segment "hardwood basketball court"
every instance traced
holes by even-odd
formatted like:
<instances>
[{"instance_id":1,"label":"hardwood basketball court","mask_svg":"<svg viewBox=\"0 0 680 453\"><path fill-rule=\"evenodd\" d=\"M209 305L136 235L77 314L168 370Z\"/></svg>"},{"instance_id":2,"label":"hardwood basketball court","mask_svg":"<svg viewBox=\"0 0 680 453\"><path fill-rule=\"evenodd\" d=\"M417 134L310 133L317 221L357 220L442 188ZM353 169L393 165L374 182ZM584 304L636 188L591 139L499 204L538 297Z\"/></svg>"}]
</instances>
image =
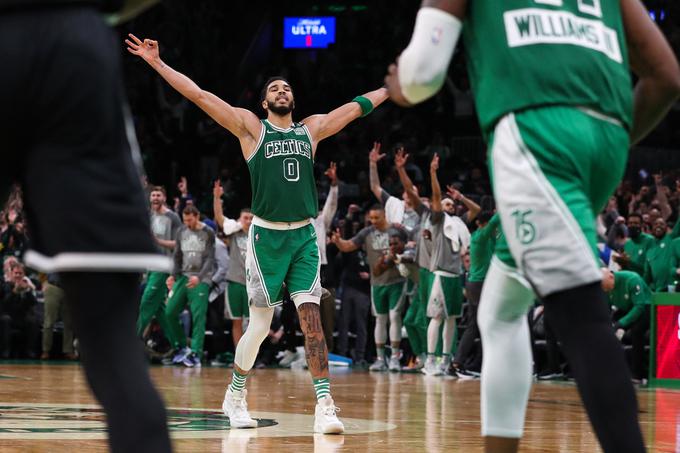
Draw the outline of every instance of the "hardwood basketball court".
<instances>
[{"instance_id":1,"label":"hardwood basketball court","mask_svg":"<svg viewBox=\"0 0 680 453\"><path fill-rule=\"evenodd\" d=\"M426 452L481 452L479 417L479 381L450 380L413 374L372 373L334 368L331 388L347 430L343 436L313 435L314 394L308 371L302 370L258 369L248 382L248 401L252 416L261 420L256 430L230 430L220 408L231 369L206 367L199 369L153 367L150 374L166 402L175 451L182 452L360 452L365 453ZM80 366L76 364L15 364L0 362L0 452L47 451L51 452L106 451L104 418L88 389ZM521 452L595 452L599 450L573 383L535 383L532 390ZM680 452L680 392L666 389L642 389L638 393L643 431L650 452Z\"/></svg>"}]
</instances>

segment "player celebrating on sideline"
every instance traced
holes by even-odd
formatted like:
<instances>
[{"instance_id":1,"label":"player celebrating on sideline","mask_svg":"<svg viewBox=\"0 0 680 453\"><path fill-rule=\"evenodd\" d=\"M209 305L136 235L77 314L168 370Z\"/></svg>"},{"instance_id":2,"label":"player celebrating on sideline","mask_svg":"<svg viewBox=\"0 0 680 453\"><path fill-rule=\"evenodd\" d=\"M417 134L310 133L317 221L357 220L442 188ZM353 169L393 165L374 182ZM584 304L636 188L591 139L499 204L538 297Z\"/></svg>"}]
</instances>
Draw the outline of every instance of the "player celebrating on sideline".
<instances>
[{"instance_id":1,"label":"player celebrating on sideline","mask_svg":"<svg viewBox=\"0 0 680 453\"><path fill-rule=\"evenodd\" d=\"M307 361L313 380L318 402L315 412L314 431L321 433L341 433L345 428L336 415L336 410L330 391L328 353L322 329L319 306L321 291L319 276L319 253L311 218L316 217L318 201L313 172L313 160L319 142L337 133L353 120L366 115L388 98L384 87L365 94L327 114L311 116L298 123L293 122L294 94L291 86L283 77L273 77L266 82L261 95L262 108L267 112L267 119L261 120L249 110L233 107L218 97L201 89L187 77L171 68L161 60L157 42L149 39L142 41L130 33L130 39L126 40L129 52L142 58L174 88L238 138L251 175L253 223L250 229L246 265L247 289L250 302L250 323L236 350L233 377L225 395L223 409L234 428L257 427L257 422L248 415L244 388L247 375L254 363L260 345L268 334L275 306L282 303L282 284L286 285L298 310L301 328L304 334Z\"/></svg>"},{"instance_id":2,"label":"player celebrating on sideline","mask_svg":"<svg viewBox=\"0 0 680 453\"><path fill-rule=\"evenodd\" d=\"M504 238L500 239L482 291L479 318L484 350L482 377L482 432L488 452L517 451L531 383L531 355L526 314L536 292L545 302L545 315L555 331L574 374L591 423L605 452L642 452L645 448L637 418L637 402L623 352L612 330L596 255L595 214L603 207L624 173L628 145L641 139L659 122L680 94L680 70L672 51L638 0L425 0L418 15L412 40L396 64L390 67L387 82L392 99L403 106L418 103L435 94L443 84L450 59L464 23L467 59L481 127L489 143L489 161ZM630 64L639 77L633 110L627 47L630 51Z\"/></svg>"}]
</instances>

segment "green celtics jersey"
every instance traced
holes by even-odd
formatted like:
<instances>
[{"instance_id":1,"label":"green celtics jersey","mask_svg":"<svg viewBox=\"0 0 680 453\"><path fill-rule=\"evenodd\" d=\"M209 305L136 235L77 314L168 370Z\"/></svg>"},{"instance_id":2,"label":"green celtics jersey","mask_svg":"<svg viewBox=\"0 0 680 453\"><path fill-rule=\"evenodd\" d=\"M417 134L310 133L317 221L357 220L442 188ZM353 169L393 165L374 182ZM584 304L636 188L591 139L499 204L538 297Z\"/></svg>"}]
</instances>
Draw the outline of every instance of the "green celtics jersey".
<instances>
[{"instance_id":1,"label":"green celtics jersey","mask_svg":"<svg viewBox=\"0 0 680 453\"><path fill-rule=\"evenodd\" d=\"M475 0L468 3L468 11L464 23L464 36L468 68L480 123L484 134L488 135L495 124L502 116L515 111L549 105L568 105L584 107L617 119L629 128L632 120L632 91L627 52L619 0Z\"/></svg>"},{"instance_id":2,"label":"green celtics jersey","mask_svg":"<svg viewBox=\"0 0 680 453\"><path fill-rule=\"evenodd\" d=\"M316 217L318 213L318 201L313 169L312 142L309 131L305 125L296 123L287 129L280 129L266 120L262 120L263 128L255 151L247 161L251 177L252 199L252 212L262 219L273 222L294 222Z\"/></svg>"}]
</instances>

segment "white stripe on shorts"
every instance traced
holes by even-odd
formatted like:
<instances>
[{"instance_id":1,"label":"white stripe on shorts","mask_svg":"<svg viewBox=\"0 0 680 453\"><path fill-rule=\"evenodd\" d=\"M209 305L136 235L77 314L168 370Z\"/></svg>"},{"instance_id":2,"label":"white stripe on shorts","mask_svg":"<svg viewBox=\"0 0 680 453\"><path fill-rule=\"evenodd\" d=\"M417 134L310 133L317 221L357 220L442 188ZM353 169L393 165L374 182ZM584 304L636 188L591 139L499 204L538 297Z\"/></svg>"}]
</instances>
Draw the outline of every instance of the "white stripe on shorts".
<instances>
[{"instance_id":1,"label":"white stripe on shorts","mask_svg":"<svg viewBox=\"0 0 680 453\"><path fill-rule=\"evenodd\" d=\"M491 150L496 200L507 242L518 269L531 283L540 296L546 296L550 294L601 280L601 274L588 242L579 225L557 192L544 175L534 157L523 142L513 114L509 114L500 120L495 129L493 145ZM517 215L527 220L523 225L534 230L531 240L520 240L516 227Z\"/></svg>"}]
</instances>

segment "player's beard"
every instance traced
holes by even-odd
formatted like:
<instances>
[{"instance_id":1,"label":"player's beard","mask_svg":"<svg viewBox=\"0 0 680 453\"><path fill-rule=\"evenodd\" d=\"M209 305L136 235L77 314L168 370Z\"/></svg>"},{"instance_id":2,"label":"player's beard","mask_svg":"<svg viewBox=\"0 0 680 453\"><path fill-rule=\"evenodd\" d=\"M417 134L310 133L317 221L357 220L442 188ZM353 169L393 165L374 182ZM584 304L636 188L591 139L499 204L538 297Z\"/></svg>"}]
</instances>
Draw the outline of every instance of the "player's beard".
<instances>
[{"instance_id":1,"label":"player's beard","mask_svg":"<svg viewBox=\"0 0 680 453\"><path fill-rule=\"evenodd\" d=\"M293 100L286 106L278 106L274 103L267 101L267 106L268 110L277 115L282 116L287 115L294 110L295 104Z\"/></svg>"}]
</instances>

